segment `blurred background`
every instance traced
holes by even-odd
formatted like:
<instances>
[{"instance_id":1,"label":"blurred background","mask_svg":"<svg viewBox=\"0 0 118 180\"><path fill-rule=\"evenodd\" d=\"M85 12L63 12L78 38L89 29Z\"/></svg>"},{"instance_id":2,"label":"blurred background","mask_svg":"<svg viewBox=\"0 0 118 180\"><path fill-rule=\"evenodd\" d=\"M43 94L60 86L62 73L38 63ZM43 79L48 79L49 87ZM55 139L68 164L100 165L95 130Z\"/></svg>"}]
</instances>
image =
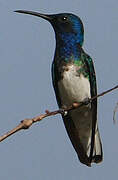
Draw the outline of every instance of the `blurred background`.
<instances>
[{"instance_id":1,"label":"blurred background","mask_svg":"<svg viewBox=\"0 0 118 180\"><path fill-rule=\"evenodd\" d=\"M65 12L70 12L79 16L82 20L84 24L85 32L84 50L93 58L97 75L98 91L99 93L112 87L118 84L118 29L118 1L114 0L105 0L101 1L95 0L72 0L62 0L58 1L52 0L48 1L44 0L19 0L0 0L0 134L3 134L17 125L23 118L31 118L45 112L46 109L51 110L55 110L58 108L53 90L51 76L51 64L53 59L55 47L55 37L54 32L50 24L41 18L15 13L12 11L20 9L31 10L49 14ZM11 137L0 143L0 179L3 180L30 180L34 179L43 180L77 180L75 179L84 180L90 179L93 180L106 180L117 179L118 175L118 169L117 165L118 159L118 124L114 125L113 122L113 111L118 99L118 90L111 92L98 100L98 115L100 132L102 140L104 156L104 161L98 165L94 164L90 168L80 163L68 137L61 117L60 115L49 117L34 125L29 130L19 132ZM118 114L116 114L116 119L118 119Z\"/></svg>"}]
</instances>

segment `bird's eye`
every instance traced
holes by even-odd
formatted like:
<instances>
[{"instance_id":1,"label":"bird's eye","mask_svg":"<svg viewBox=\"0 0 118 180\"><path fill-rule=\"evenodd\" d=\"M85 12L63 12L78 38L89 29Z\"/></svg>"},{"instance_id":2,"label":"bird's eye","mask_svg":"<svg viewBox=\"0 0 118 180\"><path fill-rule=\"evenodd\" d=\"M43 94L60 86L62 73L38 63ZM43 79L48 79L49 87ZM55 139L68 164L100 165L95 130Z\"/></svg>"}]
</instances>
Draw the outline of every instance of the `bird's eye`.
<instances>
[{"instance_id":1,"label":"bird's eye","mask_svg":"<svg viewBox=\"0 0 118 180\"><path fill-rule=\"evenodd\" d=\"M66 22L68 18L66 17L68 16L63 16L62 18L61 16L61 21L64 22Z\"/></svg>"}]
</instances>

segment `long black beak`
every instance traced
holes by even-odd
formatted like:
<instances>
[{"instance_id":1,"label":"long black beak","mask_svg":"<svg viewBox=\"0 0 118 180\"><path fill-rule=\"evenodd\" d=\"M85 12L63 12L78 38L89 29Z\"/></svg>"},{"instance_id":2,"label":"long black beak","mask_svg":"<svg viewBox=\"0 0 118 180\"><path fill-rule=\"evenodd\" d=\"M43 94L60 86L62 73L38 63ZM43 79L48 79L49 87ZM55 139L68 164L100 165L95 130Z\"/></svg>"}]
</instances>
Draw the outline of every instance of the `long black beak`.
<instances>
[{"instance_id":1,"label":"long black beak","mask_svg":"<svg viewBox=\"0 0 118 180\"><path fill-rule=\"evenodd\" d=\"M36 12L24 10L18 10L14 11L14 12L27 14L40 17L51 22L52 18L52 16L50 15L43 14Z\"/></svg>"}]
</instances>

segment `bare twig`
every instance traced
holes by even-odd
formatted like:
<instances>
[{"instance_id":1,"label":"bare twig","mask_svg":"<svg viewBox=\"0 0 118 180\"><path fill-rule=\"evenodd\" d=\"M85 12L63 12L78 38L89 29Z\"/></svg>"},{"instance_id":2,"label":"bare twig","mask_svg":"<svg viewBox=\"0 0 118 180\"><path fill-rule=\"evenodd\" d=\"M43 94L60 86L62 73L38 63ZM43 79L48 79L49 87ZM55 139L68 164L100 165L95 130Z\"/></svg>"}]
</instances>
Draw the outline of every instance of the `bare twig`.
<instances>
[{"instance_id":1,"label":"bare twig","mask_svg":"<svg viewBox=\"0 0 118 180\"><path fill-rule=\"evenodd\" d=\"M82 106L86 105L90 103L95 99L99 97L103 96L108 93L118 88L118 85L114 87L95 96L91 98L86 100L83 102L78 102L74 103L70 106L69 107L54 111L51 112L47 110L46 109L45 114L42 114L38 116L31 119L25 119L20 122L20 124L13 129L1 136L0 137L0 142L2 141L13 134L23 129L25 130L26 129L31 128L29 127L33 125L32 124L40 121L45 118L49 116L53 116L57 114L64 114L66 112L70 111L74 109L79 108Z\"/></svg>"},{"instance_id":2,"label":"bare twig","mask_svg":"<svg viewBox=\"0 0 118 180\"><path fill-rule=\"evenodd\" d=\"M113 112L113 119L114 125L117 121L116 120L116 113L118 110L118 102L117 102Z\"/></svg>"}]
</instances>

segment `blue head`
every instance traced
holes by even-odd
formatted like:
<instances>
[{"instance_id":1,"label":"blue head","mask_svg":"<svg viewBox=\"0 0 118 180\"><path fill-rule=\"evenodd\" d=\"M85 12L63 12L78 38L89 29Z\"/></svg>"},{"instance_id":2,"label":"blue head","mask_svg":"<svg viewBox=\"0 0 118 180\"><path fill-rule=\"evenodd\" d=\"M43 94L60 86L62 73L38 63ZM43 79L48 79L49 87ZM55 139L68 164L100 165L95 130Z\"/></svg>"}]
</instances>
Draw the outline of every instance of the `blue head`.
<instances>
[{"instance_id":1,"label":"blue head","mask_svg":"<svg viewBox=\"0 0 118 180\"><path fill-rule=\"evenodd\" d=\"M84 30L82 22L78 16L68 13L64 13L49 15L39 13L30 11L22 10L18 10L14 12L29 14L40 17L49 21L52 25L55 31L56 35L56 39L59 39L65 41L69 40L73 42L78 43L82 46L84 39Z\"/></svg>"},{"instance_id":2,"label":"blue head","mask_svg":"<svg viewBox=\"0 0 118 180\"><path fill-rule=\"evenodd\" d=\"M82 22L79 17L76 16L72 14L66 13L63 13L59 14L51 15L52 17L52 21L51 23L55 31L57 40L59 39L63 41L68 43L68 41L72 43L78 43L82 46L84 39L84 30Z\"/></svg>"}]
</instances>

